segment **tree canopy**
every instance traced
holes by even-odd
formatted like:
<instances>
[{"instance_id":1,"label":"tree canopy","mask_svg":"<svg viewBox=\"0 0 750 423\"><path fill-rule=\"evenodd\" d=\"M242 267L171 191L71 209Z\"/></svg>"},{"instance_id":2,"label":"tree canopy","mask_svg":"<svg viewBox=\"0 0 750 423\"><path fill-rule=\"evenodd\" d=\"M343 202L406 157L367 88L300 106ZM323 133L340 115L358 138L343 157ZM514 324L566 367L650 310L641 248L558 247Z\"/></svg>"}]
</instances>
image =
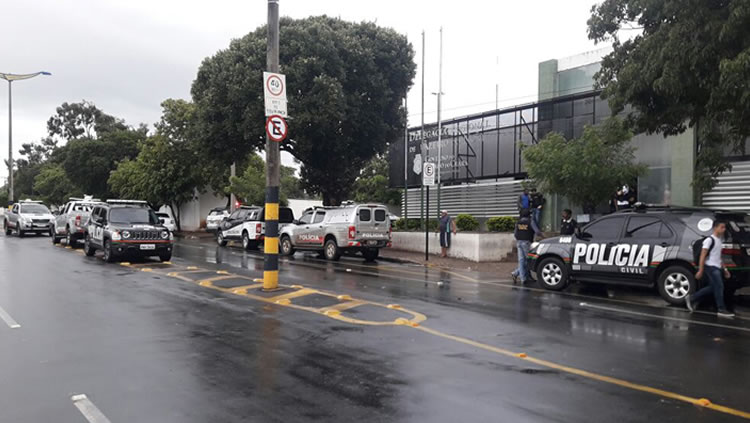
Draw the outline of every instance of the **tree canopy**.
<instances>
[{"instance_id":1,"label":"tree canopy","mask_svg":"<svg viewBox=\"0 0 750 423\"><path fill-rule=\"evenodd\" d=\"M290 153L301 162L302 187L310 193L321 193L325 204L333 204L345 199L364 165L375 155L385 151L388 142L399 136L405 124L405 114L401 104L415 74L414 52L406 37L390 29L379 27L373 23L353 23L325 16L300 19L283 18L280 22L280 56L281 70L286 76L290 118L290 139L282 144L281 149ZM266 62L266 27L261 27L242 38L232 41L229 47L204 60L192 87L192 94L198 110L201 150L222 168L228 167L237 157L246 157L250 152L260 150L265 145L262 75Z\"/></svg>"},{"instance_id":2,"label":"tree canopy","mask_svg":"<svg viewBox=\"0 0 750 423\"><path fill-rule=\"evenodd\" d=\"M603 59L601 70L595 76L598 85L604 88L603 96L609 99L613 112L618 113L628 105L633 107L627 115L627 121L633 130L672 135L685 131L687 127L697 127L699 147L694 185L701 189L710 188L716 175L729 167L724 159L725 151L739 148L750 133L750 5L746 0L674 0L670 1L606 0L592 8L592 15L588 22L588 37L596 42L612 41L614 50ZM622 31L638 31L634 37L622 39Z\"/></svg>"},{"instance_id":3,"label":"tree canopy","mask_svg":"<svg viewBox=\"0 0 750 423\"><path fill-rule=\"evenodd\" d=\"M401 190L389 188L388 181L388 162L385 155L380 155L375 157L362 169L361 173L355 182L353 192L355 201L360 202L376 202L391 205L401 205Z\"/></svg>"},{"instance_id":4,"label":"tree canopy","mask_svg":"<svg viewBox=\"0 0 750 423\"><path fill-rule=\"evenodd\" d=\"M549 134L537 144L525 147L522 154L529 177L540 191L566 197L574 204L583 206L587 211L607 201L618 186L628 183L646 171L645 165L634 164L634 148L628 144L633 135L621 120L614 117L608 119L599 126L586 126L580 139L566 140L561 134L553 132Z\"/></svg>"}]
</instances>

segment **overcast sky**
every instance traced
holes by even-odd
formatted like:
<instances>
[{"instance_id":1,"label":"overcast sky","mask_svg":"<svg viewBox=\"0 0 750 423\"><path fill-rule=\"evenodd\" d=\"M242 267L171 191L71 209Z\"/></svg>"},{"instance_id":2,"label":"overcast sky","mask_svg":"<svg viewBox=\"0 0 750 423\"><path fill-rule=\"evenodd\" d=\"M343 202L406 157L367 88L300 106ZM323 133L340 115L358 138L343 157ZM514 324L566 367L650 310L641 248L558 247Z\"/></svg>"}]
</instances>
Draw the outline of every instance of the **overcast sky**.
<instances>
[{"instance_id":1,"label":"overcast sky","mask_svg":"<svg viewBox=\"0 0 750 423\"><path fill-rule=\"evenodd\" d=\"M229 42L266 23L266 0L215 0L211 1L175 0L35 0L5 2L0 30L0 72L29 73L44 70L54 75L13 83L14 155L22 142L36 141L46 134L46 121L60 103L90 100L107 113L123 118L131 125L156 122L160 115L160 102L167 98L190 98L190 87L202 59L228 46ZM327 14L354 21L371 20L405 34L414 46L418 66L421 59L421 31L426 31L426 122L435 121L436 99L428 93L438 91L439 26L444 27L443 111L446 118L492 109L495 102L495 84L499 82L501 106L535 101L537 93L537 66L540 61L573 55L597 48L586 36L586 23L593 0L527 0L522 2L503 0L460 1L397 0L364 1L358 0L280 0L280 14L297 18L313 15ZM0 158L7 159L8 140L7 82L0 83ZM420 70L408 98L411 124L418 123L420 111ZM7 169L1 166L0 175L7 176Z\"/></svg>"}]
</instances>

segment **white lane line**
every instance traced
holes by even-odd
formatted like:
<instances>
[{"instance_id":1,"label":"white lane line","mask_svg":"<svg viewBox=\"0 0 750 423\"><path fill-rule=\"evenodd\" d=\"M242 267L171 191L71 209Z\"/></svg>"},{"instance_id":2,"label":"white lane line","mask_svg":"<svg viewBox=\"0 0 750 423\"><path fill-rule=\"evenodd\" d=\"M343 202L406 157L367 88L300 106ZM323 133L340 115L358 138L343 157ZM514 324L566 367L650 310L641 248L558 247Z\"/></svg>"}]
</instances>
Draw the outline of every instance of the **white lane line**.
<instances>
[{"instance_id":1,"label":"white lane line","mask_svg":"<svg viewBox=\"0 0 750 423\"><path fill-rule=\"evenodd\" d=\"M85 394L71 396L73 403L90 423L111 423L109 419L89 400Z\"/></svg>"},{"instance_id":2,"label":"white lane line","mask_svg":"<svg viewBox=\"0 0 750 423\"><path fill-rule=\"evenodd\" d=\"M693 320L655 314L637 312L616 308L594 305L583 302L581 302L579 306L586 308L632 315L644 317L656 318L698 325L708 326L741 331L750 332L750 328L741 327Z\"/></svg>"},{"instance_id":3,"label":"white lane line","mask_svg":"<svg viewBox=\"0 0 750 423\"><path fill-rule=\"evenodd\" d=\"M16 329L21 327L21 325L16 322L1 306L0 308L0 318L12 329Z\"/></svg>"}]
</instances>

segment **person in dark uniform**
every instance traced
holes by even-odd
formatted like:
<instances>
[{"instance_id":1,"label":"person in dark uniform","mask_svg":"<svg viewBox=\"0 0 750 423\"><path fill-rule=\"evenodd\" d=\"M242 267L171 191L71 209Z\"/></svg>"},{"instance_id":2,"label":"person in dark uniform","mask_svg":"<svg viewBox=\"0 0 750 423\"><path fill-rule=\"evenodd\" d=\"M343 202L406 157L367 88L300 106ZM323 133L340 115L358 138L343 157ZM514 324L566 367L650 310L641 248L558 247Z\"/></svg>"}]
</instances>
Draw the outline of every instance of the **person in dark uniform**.
<instances>
[{"instance_id":1,"label":"person in dark uniform","mask_svg":"<svg viewBox=\"0 0 750 423\"><path fill-rule=\"evenodd\" d=\"M574 235L576 231L577 227L577 221L572 218L572 211L569 209L564 209L562 212L562 216L560 230L560 235Z\"/></svg>"},{"instance_id":2,"label":"person in dark uniform","mask_svg":"<svg viewBox=\"0 0 750 423\"><path fill-rule=\"evenodd\" d=\"M535 222L538 228L540 226L540 222L542 211L545 201L545 200L541 192L537 192L536 188L532 188L530 196L531 200L531 217Z\"/></svg>"},{"instance_id":3,"label":"person in dark uniform","mask_svg":"<svg viewBox=\"0 0 750 423\"><path fill-rule=\"evenodd\" d=\"M441 210L441 216L439 220L440 241L441 249L441 257L447 257L447 251L450 247L451 241L451 231L455 236L456 230L456 226L455 222L448 214L447 210Z\"/></svg>"},{"instance_id":4,"label":"person in dark uniform","mask_svg":"<svg viewBox=\"0 0 750 423\"><path fill-rule=\"evenodd\" d=\"M515 285L520 277L521 283L533 282L530 276L527 261L527 255L530 249L531 244L534 239L535 235L539 233L538 227L532 218L529 209L522 209L520 213L520 217L516 223L515 228L514 235L516 242L518 257L518 268L510 274Z\"/></svg>"}]
</instances>

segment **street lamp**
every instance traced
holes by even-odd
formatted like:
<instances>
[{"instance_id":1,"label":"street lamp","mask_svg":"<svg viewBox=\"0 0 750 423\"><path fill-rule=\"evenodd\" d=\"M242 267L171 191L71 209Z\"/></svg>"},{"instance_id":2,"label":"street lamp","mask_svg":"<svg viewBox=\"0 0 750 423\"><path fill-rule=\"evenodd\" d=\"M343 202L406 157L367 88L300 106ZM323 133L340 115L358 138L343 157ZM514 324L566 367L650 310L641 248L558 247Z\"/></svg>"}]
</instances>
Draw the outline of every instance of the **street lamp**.
<instances>
[{"instance_id":1,"label":"street lamp","mask_svg":"<svg viewBox=\"0 0 750 423\"><path fill-rule=\"evenodd\" d=\"M9 154L8 165L9 175L8 179L9 183L9 194L8 199L12 202L14 198L13 158L12 135L12 82L15 81L29 79L41 75L52 75L48 72L43 71L29 74L18 74L0 73L0 79L8 80L8 85L9 123L8 121L9 129Z\"/></svg>"}]
</instances>

